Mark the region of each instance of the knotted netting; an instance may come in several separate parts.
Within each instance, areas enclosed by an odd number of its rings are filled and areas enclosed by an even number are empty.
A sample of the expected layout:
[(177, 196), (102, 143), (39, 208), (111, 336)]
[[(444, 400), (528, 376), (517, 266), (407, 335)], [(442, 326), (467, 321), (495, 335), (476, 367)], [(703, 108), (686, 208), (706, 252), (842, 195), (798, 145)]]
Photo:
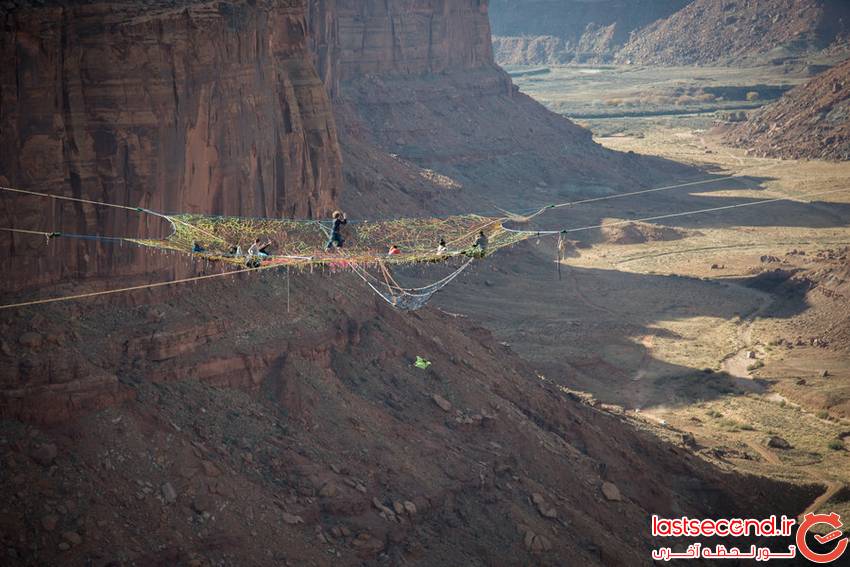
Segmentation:
[[(461, 215), (442, 218), (411, 218), (380, 221), (351, 221), (341, 229), (346, 244), (340, 249), (327, 249), (332, 222), (326, 221), (249, 218), (180, 214), (163, 216), (172, 223), (173, 233), (164, 240), (133, 240), (138, 244), (155, 248), (202, 255), (208, 259), (244, 265), (248, 249), (256, 239), (272, 242), (261, 261), (299, 265), (338, 264), (345, 263), (364, 265), (379, 263), (404, 264), (442, 261), (457, 255), (471, 255), (476, 252), (472, 247), (479, 233), (483, 232), (487, 238), (486, 254), (528, 238), (525, 234), (504, 230), (501, 219), (476, 215)], [(390, 246), (397, 246), (400, 254), (388, 255)], [(439, 249), (441, 240), (445, 242), (445, 250)]]
[[(193, 254), (209, 260), (249, 267), (281, 265), (300, 267), (321, 266), (350, 269), (386, 301), (399, 309), (417, 309), (464, 271), (471, 261), (528, 238), (528, 234), (506, 230), (502, 225), (502, 219), (477, 215), (460, 215), (441, 218), (410, 218), (374, 221), (350, 221), (342, 228), (343, 248), (327, 247), (333, 221), (272, 219), (179, 214), (164, 216), (173, 226), (172, 234), (164, 240), (133, 240), (138, 244), (149, 247)], [(406, 288), (398, 284), (388, 269), (392, 266), (444, 262), (457, 264), (456, 269), (437, 282), (419, 288)], [(271, 243), (262, 255), (248, 255), (248, 251), (256, 239)], [(486, 246), (475, 245), (481, 233), (485, 234)], [(392, 246), (399, 248), (397, 254), (388, 254)], [(380, 271), (377, 276), (369, 272), (370, 267)]]

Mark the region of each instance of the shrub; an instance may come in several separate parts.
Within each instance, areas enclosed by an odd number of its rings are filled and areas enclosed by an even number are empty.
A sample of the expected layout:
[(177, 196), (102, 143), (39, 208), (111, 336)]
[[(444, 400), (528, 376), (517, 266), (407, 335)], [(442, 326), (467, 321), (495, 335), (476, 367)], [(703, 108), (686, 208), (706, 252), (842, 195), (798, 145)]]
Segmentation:
[(832, 439), (828, 444), (828, 448), (832, 450), (838, 451), (839, 450), (844, 450), (844, 444), (842, 440), (838, 439)]
[(828, 411), (824, 410), (819, 410), (816, 414), (818, 418), (823, 419), (828, 419), (829, 415)]

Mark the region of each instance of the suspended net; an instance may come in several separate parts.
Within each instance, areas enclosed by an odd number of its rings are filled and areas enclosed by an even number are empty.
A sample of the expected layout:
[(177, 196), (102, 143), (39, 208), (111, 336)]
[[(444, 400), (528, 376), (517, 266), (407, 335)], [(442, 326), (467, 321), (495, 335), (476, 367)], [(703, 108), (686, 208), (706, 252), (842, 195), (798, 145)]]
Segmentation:
[[(350, 269), (386, 301), (397, 308), (412, 310), (422, 307), (433, 295), (460, 275), (473, 260), (528, 238), (526, 233), (506, 230), (501, 224), (504, 219), (474, 215), (461, 215), (442, 218), (412, 218), (378, 221), (350, 222), (342, 228), (343, 248), (327, 248), (333, 222), (210, 216), (187, 214), (163, 215), (173, 226), (172, 234), (164, 240), (133, 239), (135, 243), (148, 247), (192, 254), (213, 261), (254, 268), (281, 265), (300, 267), (321, 266)], [(445, 263), (456, 265), (452, 272), (438, 281), (422, 287), (411, 288), (400, 285), (390, 271), (390, 267), (416, 264)], [(247, 252), (256, 238), (263, 244), (271, 242), (265, 254), (248, 256)], [(486, 238), (486, 248), (474, 244), (482, 231)], [(394, 245), (400, 253), (389, 255), (389, 251)], [(375, 269), (379, 274), (373, 275), (369, 269)]]
[[(172, 235), (162, 240), (132, 239), (135, 243), (149, 247), (201, 255), (208, 259), (237, 264), (245, 264), (248, 250), (256, 238), (262, 243), (271, 242), (267, 255), (261, 258), (262, 264), (279, 263), (294, 265), (335, 265), (386, 263), (398, 265), (442, 261), (457, 256), (478, 254), (472, 247), (480, 231), (487, 236), (486, 254), (528, 238), (525, 234), (504, 230), (500, 219), (475, 215), (454, 216), (445, 218), (417, 218), (376, 221), (349, 222), (342, 230), (344, 248), (327, 249), (331, 228), (331, 222), (210, 216), (182, 214), (165, 216), (173, 225)], [(400, 254), (388, 255), (390, 246), (398, 247)], [(445, 241), (445, 250), (439, 249), (440, 240)]]

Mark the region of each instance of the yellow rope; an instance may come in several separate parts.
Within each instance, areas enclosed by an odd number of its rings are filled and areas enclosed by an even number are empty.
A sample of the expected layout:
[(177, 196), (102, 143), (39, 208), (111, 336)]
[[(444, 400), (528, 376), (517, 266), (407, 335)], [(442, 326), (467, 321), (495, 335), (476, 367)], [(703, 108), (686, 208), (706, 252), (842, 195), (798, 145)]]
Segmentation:
[(164, 282), (160, 282), (129, 287), (60, 297), (50, 298), (10, 304), (0, 305), (0, 310), (65, 301), (81, 299), (105, 295), (121, 293), (166, 286), (221, 277), (283, 267), (284, 265), (276, 264), (271, 265), (206, 275), (180, 279)]

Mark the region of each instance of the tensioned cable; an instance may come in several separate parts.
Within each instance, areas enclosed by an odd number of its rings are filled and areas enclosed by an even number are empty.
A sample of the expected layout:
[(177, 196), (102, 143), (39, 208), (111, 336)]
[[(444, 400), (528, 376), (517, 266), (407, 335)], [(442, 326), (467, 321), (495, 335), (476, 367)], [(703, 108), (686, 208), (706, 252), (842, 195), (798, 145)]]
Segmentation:
[(152, 212), (142, 208), (111, 203), (66, 196), (28, 190), (24, 190), (10, 187), (0, 186), (0, 190), (44, 197), (61, 200), (71, 201), (102, 206), (124, 209), (138, 212), (142, 211), (147, 212)]
[(538, 209), (530, 209), (531, 215), (523, 215), (504, 210), (498, 209), (503, 213), (513, 216), (520, 216), (525, 220), (529, 220), (538, 216), (547, 210), (615, 199), (657, 192), (679, 188), (702, 185), (714, 182), (726, 181), (741, 176), (739, 175), (733, 175), (725, 177), (696, 181), (636, 191), (598, 197), (595, 197), (555, 204), (545, 206)]
[[(600, 224), (561, 230), (535, 231), (510, 229), (502, 225), (503, 230), (514, 233), (542, 236), (549, 236), (633, 223), (673, 218), (778, 202), (825, 195), (848, 191), (847, 187), (828, 191), (806, 193), (792, 197), (783, 197), (689, 211)], [(273, 263), (272, 265), (168, 281), (103, 291), (30, 301), (4, 305), (0, 305), (0, 309), (4, 309), (72, 300), (153, 288), (226, 276), (236, 274), (253, 272), (282, 267)], [(471, 263), (472, 258), (456, 271), (440, 281), (420, 289), (424, 290), (442, 284), (442, 288), (455, 278)], [(60, 196), (55, 198), (99, 204), (130, 210), (147, 210), (119, 205), (116, 205)], [(393, 304), (361, 274), (356, 265), (352, 264), (353, 271), (375, 291), (389, 303)], [(56, 234), (22, 229), (4, 229), (9, 231), (30, 233), (45, 236)], [(0, 187), (0, 189), (10, 189), (17, 192), (34, 194), (42, 196), (51, 196), (46, 194)], [(424, 297), (438, 291), (438, 289), (431, 293), (417, 294), (404, 293), (413, 297)], [(101, 237), (124, 240), (116, 237)], [(75, 235), (82, 237), (86, 235)]]
[[(624, 193), (618, 193), (611, 195), (590, 198), (548, 205), (540, 208), (526, 209), (533, 214), (527, 218), (533, 218), (549, 209), (558, 208), (627, 197), (691, 186), (701, 185), (733, 179), (741, 175), (733, 175), (724, 177), (700, 180)], [(172, 221), (177, 214), (169, 214), (161, 213), (144, 208), (116, 204), (103, 201), (98, 201), (15, 188), (0, 186), (0, 190), (8, 191), (50, 198), (91, 204), (153, 214)], [(321, 222), (314, 219), (285, 219), (294, 222)], [(518, 216), (525, 216), (500, 209), (496, 210), (501, 213)], [(212, 218), (220, 217), (220, 215), (203, 215)], [(479, 216), (491, 216), (480, 212)], [(266, 220), (280, 220), (276, 218), (269, 218)], [(363, 222), (355, 220), (349, 220), (349, 222)]]
[(284, 267), (285, 265), (274, 264), (272, 265), (244, 269), (179, 279), (163, 282), (158, 282), (116, 289), (99, 291), (73, 295), (35, 300), (4, 305), (0, 305), (0, 310), (35, 305), (74, 300), (119, 293), (134, 291), (209, 279), (264, 270)]
[(715, 207), (684, 212), (667, 214), (600, 224), (559, 230), (521, 230), (508, 228), (502, 225), (502, 229), (512, 233), (544, 236), (548, 236), (630, 224), (637, 222), (643, 222), (667, 219), (745, 207), (784, 201), (794, 201), (798, 199), (848, 191), (848, 187), (829, 191), (807, 193), (791, 197), (786, 197), (767, 199), (745, 203)]

